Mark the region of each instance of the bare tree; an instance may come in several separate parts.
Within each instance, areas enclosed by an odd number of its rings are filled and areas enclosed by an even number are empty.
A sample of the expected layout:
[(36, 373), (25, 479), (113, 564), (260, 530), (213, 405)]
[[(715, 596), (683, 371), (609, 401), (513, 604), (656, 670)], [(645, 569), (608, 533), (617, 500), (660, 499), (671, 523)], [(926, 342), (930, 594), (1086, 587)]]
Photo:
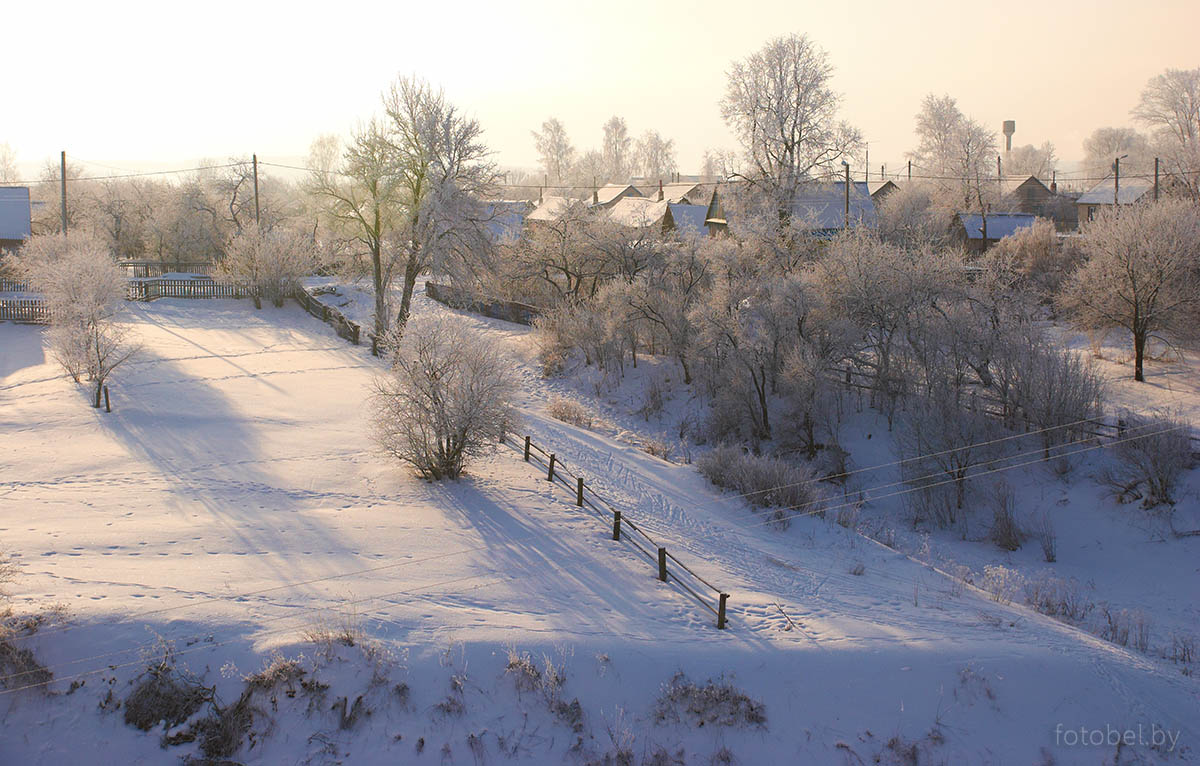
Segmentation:
[(374, 330), (377, 339), (384, 336), (390, 324), (390, 303), (388, 297), (396, 261), (393, 251), (385, 251), (385, 240), (400, 227), (404, 210), (403, 187), (392, 171), (392, 151), (385, 124), (373, 119), (357, 128), (344, 154), (340, 154), (337, 139), (329, 135), (315, 140), (310, 153), (310, 165), (313, 169), (308, 180), (308, 188), (313, 195), (324, 201), (324, 213), (336, 229), (362, 245), (370, 262), (375, 303)]
[(632, 147), (633, 141), (629, 134), (625, 119), (614, 115), (604, 125), (603, 130), (604, 134), (602, 152), (606, 181), (617, 182), (626, 182), (630, 178), (632, 167)]
[(512, 427), (514, 416), (511, 401), (515, 388), (511, 362), (484, 338), (472, 335), (451, 320), (441, 319), (420, 322), (397, 343), (391, 370), (376, 380), (373, 402), (373, 421), (376, 442), (386, 453), (414, 467), (424, 478), (435, 480), (459, 478), (467, 460), (486, 452)]
[(1190, 70), (1169, 69), (1149, 81), (1142, 93), (1138, 105), (1132, 112), (1134, 118), (1154, 130), (1160, 152), (1179, 185), (1188, 190), (1193, 198), (1200, 199), (1200, 68)]
[(840, 100), (830, 84), (833, 69), (825, 52), (805, 35), (792, 35), (773, 39), (757, 52), (731, 65), (721, 109), (723, 118), (738, 137), (745, 152), (748, 178), (765, 187), (770, 195), (781, 203), (790, 203), (799, 185), (811, 176), (822, 174), (855, 151), (861, 142), (858, 130), (836, 119)]
[(226, 253), (220, 264), (220, 272), (229, 279), (248, 288), (257, 308), (261, 308), (261, 299), (265, 297), (278, 307), (299, 289), (302, 278), (311, 274), (316, 266), (317, 260), (314, 244), (309, 236), (281, 228), (266, 232), (251, 228), (244, 231), (233, 238), (226, 247)]
[(480, 200), (493, 192), (499, 176), (482, 139), (482, 129), (477, 120), (467, 117), (445, 98), (444, 93), (420, 78), (400, 77), (383, 97), (388, 120), (389, 172), (398, 180), (403, 206), (402, 228), (394, 240), (402, 265), (402, 292), (397, 314), (398, 329), (408, 320), (416, 277), (431, 266), (447, 272), (462, 264), (472, 262), (490, 247), (491, 238), (487, 233), (488, 214)]
[(1196, 312), (1200, 310), (1200, 276), (1195, 265), (1200, 257), (1200, 210), (1192, 203), (1180, 200), (1165, 200), (1157, 203), (1107, 210), (1083, 229), (1082, 249), (1088, 260), (1068, 281), (1060, 299), (1061, 306), (1083, 328), (1099, 332), (1120, 328), (1131, 333), (1134, 350), (1134, 378), (1144, 382), (1143, 366), (1147, 342), (1153, 338), (1170, 342), (1196, 334)]
[(567, 181), (574, 160), (575, 150), (571, 144), (564, 126), (558, 118), (551, 118), (543, 122), (541, 132), (533, 131), (532, 133), (544, 172), (558, 185)]
[(14, 151), (6, 141), (0, 144), (0, 182), (9, 183), (19, 180), (16, 165), (16, 155)]
[(662, 137), (657, 131), (647, 129), (637, 141), (635, 151), (638, 174), (650, 181), (667, 180), (677, 169), (677, 165), (673, 140)]
[(1003, 169), (1004, 174), (1010, 177), (1031, 175), (1046, 183), (1050, 181), (1057, 166), (1058, 160), (1054, 144), (1048, 141), (1039, 146), (1027, 145), (1014, 147), (1007, 155)]
[(987, 205), (996, 201), (1001, 191), (994, 172), (997, 149), (995, 134), (980, 123), (962, 114), (953, 98), (947, 95), (940, 97), (930, 94), (925, 97), (916, 119), (916, 132), (919, 138), (918, 148), (909, 155), (935, 190), (935, 202), (947, 217), (964, 210), (985, 210)]
[(112, 373), (139, 351), (139, 346), (129, 341), (127, 329), (113, 320), (123, 307), (126, 288), (125, 277), (102, 240), (85, 233), (72, 233), (65, 237), (60, 235), (41, 235), (30, 238), (21, 252), (19, 268), (32, 287), (44, 296), (51, 316), (50, 342), (52, 354), (72, 379), (78, 382), (85, 378), (93, 384), (93, 404), (99, 408), (104, 386)]
[(1152, 164), (1153, 153), (1147, 138), (1136, 130), (1131, 128), (1102, 127), (1092, 132), (1083, 143), (1085, 171), (1090, 175), (1101, 176), (1107, 173), (1114, 159), (1119, 156), (1128, 155), (1122, 161), (1123, 170), (1136, 173), (1145, 172)]

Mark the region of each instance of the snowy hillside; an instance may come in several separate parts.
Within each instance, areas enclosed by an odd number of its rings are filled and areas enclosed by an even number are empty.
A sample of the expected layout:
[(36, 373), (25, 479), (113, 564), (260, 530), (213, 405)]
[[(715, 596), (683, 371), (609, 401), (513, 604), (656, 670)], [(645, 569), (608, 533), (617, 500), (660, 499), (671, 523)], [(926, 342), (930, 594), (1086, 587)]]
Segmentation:
[[(132, 303), (126, 318), (146, 348), (112, 383), (113, 414), (96, 411), (47, 356), (37, 327), (0, 323), (0, 544), (20, 566), (10, 589), (14, 616), (44, 615), (8, 641), (14, 650), (30, 649), (54, 680), (10, 663), (0, 694), (0, 763), (57, 764), (92, 752), (118, 763), (164, 763), (199, 754), (219, 724), (235, 747), (221, 756), (238, 763), (1130, 763), (1196, 759), (1200, 745), (1200, 681), (1163, 655), (1170, 639), (1200, 626), (1198, 538), (1175, 538), (1111, 500), (1091, 478), (1104, 454), (1088, 454), (1065, 480), (1036, 464), (1006, 473), (1024, 512), (1054, 512), (1059, 561), (1046, 565), (1033, 543), (1009, 554), (969, 534), (923, 535), (905, 525), (898, 496), (867, 503), (854, 523), (839, 524), (836, 513), (797, 516), (787, 531), (709, 483), (683, 459), (693, 451), (676, 437), (693, 404), (652, 359), (622, 382), (600, 383), (583, 373), (546, 379), (538, 366), (527, 328), (449, 310), (418, 294), (415, 322), (435, 313), (452, 315), (512, 354), (522, 387), (518, 433), (546, 446), (699, 574), (730, 595), (727, 630), (676, 585), (658, 582), (654, 567), (510, 446), (498, 448), (458, 483), (427, 484), (373, 451), (362, 404), (383, 364), (289, 302), (281, 310), (228, 300)], [(1087, 584), (1094, 601), (1149, 615), (1153, 652), (1124, 647), (979, 588), (989, 565), (1034, 580), (1044, 572)], [(866, 408), (848, 414), (845, 445), (856, 474), (844, 497), (899, 482), (885, 422)], [(154, 719), (146, 732), (125, 721), (148, 677), (200, 694), (169, 729)], [(550, 417), (546, 407), (555, 395), (578, 400), (602, 421), (588, 430)], [(657, 374), (669, 392), (662, 414), (636, 416), (647, 381)], [(655, 439), (675, 442), (673, 463), (638, 448)], [(347, 289), (344, 313), (361, 320), (370, 304)], [(1190, 475), (1183, 505), (1197, 503), (1197, 479)], [(196, 726), (217, 707), (237, 716)], [(895, 540), (891, 549), (859, 532), (867, 528)], [(1117, 745), (1110, 734), (1128, 730), (1142, 738)]]

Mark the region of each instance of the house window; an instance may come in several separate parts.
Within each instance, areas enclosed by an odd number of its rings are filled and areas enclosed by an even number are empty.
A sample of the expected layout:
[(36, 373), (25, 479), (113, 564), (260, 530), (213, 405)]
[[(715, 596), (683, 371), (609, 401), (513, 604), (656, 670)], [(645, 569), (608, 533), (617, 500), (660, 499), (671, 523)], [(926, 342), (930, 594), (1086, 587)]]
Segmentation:
[(1089, 206), (1087, 212), (1087, 221), (1094, 221), (1097, 208), (1094, 206)]

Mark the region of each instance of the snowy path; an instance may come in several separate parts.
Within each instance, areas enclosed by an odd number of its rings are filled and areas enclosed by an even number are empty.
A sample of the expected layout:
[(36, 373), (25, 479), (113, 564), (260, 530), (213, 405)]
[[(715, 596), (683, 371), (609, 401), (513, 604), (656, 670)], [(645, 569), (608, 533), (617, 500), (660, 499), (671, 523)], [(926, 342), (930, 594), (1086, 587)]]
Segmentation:
[[(131, 319), (147, 351), (113, 382), (114, 414), (95, 413), (45, 357), (37, 328), (0, 324), (0, 541), (18, 556), (23, 571), (14, 588), (18, 607), (65, 601), (73, 623), (36, 639), (39, 653), (62, 677), (119, 662), (136, 662), (147, 626), (198, 651), (194, 665), (218, 669), (228, 658), (295, 641), (304, 628), (351, 613), (370, 633), (424, 653), (438, 652), (450, 638), (493, 650), (508, 643), (609, 653), (650, 679), (684, 666), (699, 677), (729, 671), (764, 697), (780, 724), (772, 737), (793, 737), (788, 720), (803, 721), (808, 751), (832, 755), (835, 741), (860, 737), (865, 728), (927, 731), (937, 717), (967, 733), (955, 750), (967, 761), (1029, 757), (1052, 739), (1052, 724), (1140, 720), (1184, 729), (1184, 741), (1200, 742), (1196, 683), (1171, 668), (1023, 610), (959, 592), (939, 574), (817, 518), (799, 521), (787, 535), (774, 532), (737, 501), (721, 497), (690, 468), (665, 462), (622, 442), (546, 418), (545, 403), (563, 384), (539, 376), (525, 329), (460, 313), (461, 320), (514, 352), (523, 386), (524, 427), (703, 576), (732, 594), (730, 631), (717, 632), (709, 615), (678, 589), (658, 582), (651, 566), (630, 548), (612, 542), (608, 526), (507, 448), (474, 466), (470, 481), (438, 486), (420, 482), (371, 452), (361, 405), (379, 363), (294, 306), (256, 312), (240, 301), (160, 301), (134, 307)], [(968, 689), (970, 674), (983, 674), (996, 700)], [(419, 295), (416, 314), (453, 313)]]

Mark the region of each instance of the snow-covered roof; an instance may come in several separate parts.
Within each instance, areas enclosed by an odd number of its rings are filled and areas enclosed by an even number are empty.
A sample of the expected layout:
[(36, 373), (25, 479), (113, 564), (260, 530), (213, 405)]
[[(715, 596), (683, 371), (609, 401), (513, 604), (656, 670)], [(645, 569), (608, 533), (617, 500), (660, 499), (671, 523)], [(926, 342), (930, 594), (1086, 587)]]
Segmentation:
[(867, 182), (867, 188), (869, 193), (872, 198), (881, 191), (892, 190), (897, 190), (899, 187), (893, 180), (883, 180), (881, 181), (871, 181)]
[[(846, 216), (845, 182), (826, 183), (814, 182), (803, 185), (797, 192), (792, 211), (798, 222), (806, 223), (811, 231), (829, 231), (844, 228)], [(869, 192), (868, 182), (851, 182), (849, 205), (849, 225), (861, 225), (874, 226), (877, 220), (875, 206)]]
[[(1094, 205), (1113, 204), (1114, 198), (1114, 178), (1110, 175), (1079, 197), (1076, 204), (1087, 204)], [(1128, 180), (1122, 179), (1120, 183), (1118, 202), (1122, 204), (1132, 204), (1138, 201), (1152, 190), (1153, 186), (1132, 178)]]
[(547, 195), (543, 197), (542, 203), (526, 216), (526, 220), (531, 221), (535, 221), (548, 222), (556, 220), (567, 208), (574, 200), (564, 197)]
[(640, 197), (644, 196), (639, 189), (629, 184), (607, 184), (596, 189), (596, 204), (601, 205), (607, 205), (623, 195), (635, 197)]
[(28, 187), (0, 187), (0, 240), (22, 240), (31, 235), (31, 217), (30, 192)]
[(702, 234), (707, 233), (706, 223), (707, 205), (667, 203), (676, 229), (679, 233)]
[[(1036, 218), (1033, 214), (1021, 213), (989, 213), (987, 217), (987, 240), (997, 240), (1015, 233), (1022, 229), (1032, 227)], [(968, 238), (974, 240), (979, 240), (983, 238), (983, 216), (977, 213), (959, 213), (957, 217), (964, 227)]]
[[(705, 202), (705, 191), (700, 183), (667, 183), (662, 186), (664, 202), (676, 203), (685, 202), (691, 204)], [(652, 192), (652, 196), (657, 197), (657, 190)]]
[(608, 214), (610, 220), (619, 224), (633, 228), (645, 228), (661, 222), (667, 210), (668, 202), (660, 202), (644, 197), (624, 197), (615, 203)]

